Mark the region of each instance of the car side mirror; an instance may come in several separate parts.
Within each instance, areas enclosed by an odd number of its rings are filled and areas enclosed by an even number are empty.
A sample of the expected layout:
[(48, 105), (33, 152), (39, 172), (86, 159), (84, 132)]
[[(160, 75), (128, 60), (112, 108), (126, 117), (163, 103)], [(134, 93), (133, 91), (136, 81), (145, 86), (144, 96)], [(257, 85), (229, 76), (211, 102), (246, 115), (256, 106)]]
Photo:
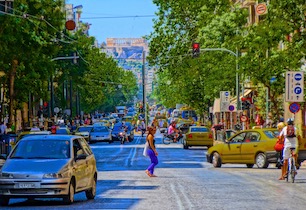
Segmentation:
[(87, 155), (83, 154), (78, 155), (75, 159), (75, 161), (79, 160), (83, 160), (86, 159)]

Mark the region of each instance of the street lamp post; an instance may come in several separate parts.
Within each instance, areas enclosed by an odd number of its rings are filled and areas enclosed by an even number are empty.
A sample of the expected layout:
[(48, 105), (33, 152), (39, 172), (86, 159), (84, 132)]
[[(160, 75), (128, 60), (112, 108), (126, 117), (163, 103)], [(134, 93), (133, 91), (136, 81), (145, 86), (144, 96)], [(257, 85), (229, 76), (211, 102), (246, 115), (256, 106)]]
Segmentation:
[(239, 56), (238, 49), (236, 53), (232, 51), (225, 48), (203, 48), (205, 49), (201, 49), (201, 51), (224, 51), (229, 53), (235, 56), (236, 58), (236, 90), (237, 102), (236, 106), (237, 118), (239, 121), (238, 114), (238, 110), (240, 110), (240, 99), (239, 82), (239, 76), (238, 72), (239, 68), (238, 57)]

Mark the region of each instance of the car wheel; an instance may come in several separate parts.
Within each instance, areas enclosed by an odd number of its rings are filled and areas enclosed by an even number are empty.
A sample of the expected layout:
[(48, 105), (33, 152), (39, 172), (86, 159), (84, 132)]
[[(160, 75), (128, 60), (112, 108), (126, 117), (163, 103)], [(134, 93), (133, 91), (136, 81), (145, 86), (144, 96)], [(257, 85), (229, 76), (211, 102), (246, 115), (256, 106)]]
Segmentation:
[(74, 185), (72, 181), (71, 180), (69, 188), (69, 192), (68, 195), (63, 198), (63, 202), (66, 204), (72, 204), (74, 201), (74, 193), (75, 193), (74, 189)]
[(269, 164), (264, 153), (258, 153), (256, 156), (256, 157), (255, 161), (257, 166), (259, 167), (257, 168), (267, 168)]
[(0, 205), (3, 206), (8, 206), (10, 198), (6, 197), (0, 197)]
[(220, 156), (217, 152), (214, 152), (212, 158), (212, 163), (215, 168), (220, 168), (222, 164)]
[(128, 138), (129, 142), (132, 142), (134, 140), (134, 136), (131, 137), (130, 135)]
[(247, 168), (253, 168), (254, 164), (246, 164)]
[(95, 177), (94, 177), (92, 182), (93, 182), (92, 188), (89, 190), (87, 190), (85, 191), (87, 199), (94, 199), (96, 195), (96, 185), (97, 181)]

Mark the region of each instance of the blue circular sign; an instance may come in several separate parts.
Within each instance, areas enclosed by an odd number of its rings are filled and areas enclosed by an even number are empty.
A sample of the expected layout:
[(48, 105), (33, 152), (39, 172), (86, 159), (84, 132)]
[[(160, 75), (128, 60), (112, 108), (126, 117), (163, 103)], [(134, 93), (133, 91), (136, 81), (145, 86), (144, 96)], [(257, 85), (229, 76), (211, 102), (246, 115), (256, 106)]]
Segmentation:
[(302, 74), (300, 73), (296, 73), (294, 76), (295, 80), (300, 81), (302, 78)]
[(297, 87), (294, 89), (294, 93), (297, 94), (301, 94), (302, 92), (302, 91), (301, 87)]
[(229, 96), (229, 92), (225, 92), (225, 94), (224, 92), (225, 96)]
[(289, 107), (290, 112), (295, 114), (296, 113), (300, 110), (300, 105), (299, 104), (294, 102), (295, 103), (291, 103)]
[(228, 111), (234, 111), (235, 107), (232, 105), (230, 105), (228, 109), (230, 110)]

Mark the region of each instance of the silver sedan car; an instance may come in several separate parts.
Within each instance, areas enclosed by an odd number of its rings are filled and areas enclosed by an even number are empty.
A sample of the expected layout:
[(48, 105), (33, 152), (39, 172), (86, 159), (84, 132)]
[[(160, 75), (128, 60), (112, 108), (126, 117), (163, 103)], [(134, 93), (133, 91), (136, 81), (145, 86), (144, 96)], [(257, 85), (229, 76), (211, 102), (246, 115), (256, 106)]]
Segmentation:
[(87, 142), (80, 136), (56, 135), (27, 136), (18, 142), (6, 160), (0, 171), (0, 204), (4, 206), (9, 204), (10, 198), (62, 198), (66, 204), (70, 204), (74, 202), (74, 194), (85, 191), (87, 199), (94, 199), (96, 192), (97, 174), (96, 161), (94, 155)]

